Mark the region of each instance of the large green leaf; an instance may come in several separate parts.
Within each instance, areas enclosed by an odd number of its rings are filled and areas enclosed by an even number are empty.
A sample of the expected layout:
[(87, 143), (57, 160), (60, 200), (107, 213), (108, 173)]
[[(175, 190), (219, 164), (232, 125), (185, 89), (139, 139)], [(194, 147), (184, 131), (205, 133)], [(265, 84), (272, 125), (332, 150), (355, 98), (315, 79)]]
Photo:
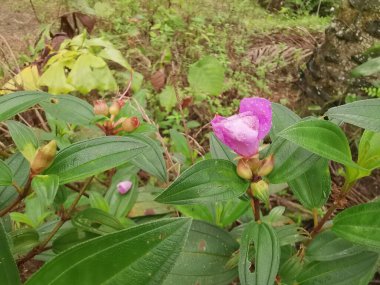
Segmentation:
[(59, 178), (60, 184), (64, 184), (70, 182), (80, 180), (125, 163), (139, 154), (146, 150), (146, 144), (135, 138), (129, 137), (109, 136), (107, 137), (101, 137), (75, 143), (68, 147), (61, 150), (57, 155), (53, 163), (45, 172), (45, 174), (56, 174)]
[(270, 131), (270, 136), (272, 140), (273, 141), (281, 131), (290, 126), (296, 123), (302, 119), (296, 114), (286, 107), (280, 104), (276, 103), (271, 103), (272, 111), (272, 127)]
[(9, 244), (7, 236), (1, 218), (0, 220), (0, 276), (0, 284), (5, 285), (17, 285), (21, 283), (18, 270), (15, 262), (11, 253)]
[(324, 231), (316, 236), (312, 241), (312, 242), (307, 248), (306, 254), (307, 258), (313, 261), (329, 261), (338, 259), (349, 256), (355, 255), (359, 253), (364, 251), (363, 247), (352, 243), (337, 236), (331, 231)]
[(140, 135), (131, 135), (127, 137), (138, 139), (140, 143), (145, 143), (147, 147), (144, 151), (130, 162), (143, 170), (156, 177), (163, 181), (167, 181), (167, 175), (166, 164), (165, 160), (163, 156), (163, 150), (157, 142), (150, 138), (146, 136)]
[(355, 125), (359, 127), (377, 132), (380, 132), (380, 99), (368, 99), (366, 100), (362, 100), (340, 106), (329, 109), (326, 113), (329, 118), (336, 119), (351, 124)]
[(93, 121), (94, 117), (93, 107), (85, 101), (70, 95), (65, 95), (63, 96), (55, 96), (50, 100), (41, 102), (40, 104), (49, 115), (56, 119), (71, 123), (82, 125), (89, 125)]
[(329, 165), (328, 160), (324, 159), (320, 159), (307, 171), (302, 174), (295, 179), (287, 182), (288, 184), (298, 200), (302, 203), (302, 205), (309, 209), (318, 208), (322, 207), (328, 199), (331, 189), (331, 178), (329, 170)]
[(205, 222), (197, 221), (193, 221), (186, 244), (169, 275), (163, 283), (165, 285), (192, 285), (196, 284), (201, 285), (228, 285), (238, 274), (236, 268), (228, 269), (224, 266), (230, 258), (234, 251), (238, 249), (238, 243), (231, 237), (229, 233), (218, 227)]
[(341, 212), (334, 218), (332, 230), (340, 237), (357, 244), (379, 249), (380, 249), (380, 202), (375, 202), (373, 203), (363, 204), (349, 208)]
[(274, 168), (270, 174), (267, 177), (270, 182), (276, 184), (290, 181), (295, 179), (306, 172), (308, 170), (320, 159), (320, 157), (289, 141), (279, 137), (277, 137), (270, 147), (268, 152), (274, 155)]
[(7, 186), (12, 185), (12, 181), (13, 175), (11, 170), (7, 164), (4, 161), (0, 160), (0, 186)]
[(0, 122), (10, 118), (19, 113), (24, 111), (33, 106), (41, 102), (42, 101), (50, 98), (50, 95), (46, 93), (37, 91), (22, 91), (18, 92), (12, 93), (0, 97)]
[(367, 61), (364, 63), (358, 66), (351, 71), (351, 75), (354, 77), (369, 76), (373, 74), (378, 73), (380, 72), (380, 57), (375, 57), (377, 58), (372, 58)]
[[(27, 180), (29, 175), (29, 164), (27, 160), (23, 156), (21, 153), (16, 153), (6, 160), (5, 162), (11, 170), (13, 176), (13, 180), (18, 186), (23, 187)], [(0, 186), (0, 209), (4, 209), (13, 199), (15, 199), (18, 194), (14, 186)]]
[(225, 160), (219, 160), (211, 159), (199, 162), (188, 169), (178, 178), (164, 191), (154, 200), (162, 203), (171, 204), (177, 204), (177, 205), (198, 203), (211, 202), (226, 200), (239, 196), (247, 190), (249, 183), (241, 178), (236, 174), (236, 167), (232, 162)]
[(38, 147), (39, 147), (39, 143), (37, 138), (32, 129), (21, 123), (16, 121), (7, 121), (6, 123), (11, 136), (14, 142), (18, 149), (25, 157), (28, 161), (32, 161), (34, 159), (35, 153)]
[(324, 158), (338, 162), (351, 167), (359, 167), (352, 161), (351, 152), (347, 138), (342, 130), (336, 125), (328, 121), (320, 120), (305, 120), (307, 121), (302, 121), (295, 124), (282, 131), (279, 136), (284, 138)]
[[(264, 284), (269, 285), (273, 285), (279, 268), (280, 260), (280, 244), (277, 235), (272, 227), (265, 223), (260, 223), (252, 222), (245, 227), (241, 239), (239, 269), (239, 278), (242, 285), (260, 285)], [(253, 242), (255, 250), (255, 272), (250, 271), (251, 264), (250, 255), (250, 246)]]
[(378, 254), (371, 252), (363, 252), (358, 254), (342, 258), (329, 261), (317, 261), (307, 264), (297, 278), (298, 284), (303, 285), (319, 285), (323, 284), (346, 285), (367, 285), (374, 275), (374, 272), (378, 258)]
[(188, 80), (190, 84), (190, 87), (197, 91), (207, 93), (211, 95), (218, 95), (222, 92), (224, 83), (224, 74), (225, 70), (223, 66), (219, 62), (215, 57), (207, 56), (190, 66), (188, 76)]
[(64, 252), (46, 264), (25, 283), (29, 285), (46, 285), (89, 284), (93, 285), (102, 284), (139, 284), (143, 285), (152, 284), (161, 284), (173, 267), (186, 241), (191, 224), (191, 219), (180, 218), (176, 219), (165, 219), (141, 225), (87, 241)]
[(280, 183), (292, 180), (308, 170), (320, 157), (291, 142), (278, 136), (281, 131), (295, 124), (301, 120), (301, 118), (293, 112), (284, 106), (276, 103), (272, 103), (272, 127), (270, 132), (270, 136), (272, 140), (272, 143), (266, 155), (273, 154), (275, 162), (274, 164), (274, 168), (271, 173), (267, 177), (271, 183)]
[(238, 162), (235, 159), (237, 156), (232, 150), (225, 145), (212, 133), (210, 135), (210, 149), (211, 155), (213, 159), (222, 159), (229, 160), (235, 164)]

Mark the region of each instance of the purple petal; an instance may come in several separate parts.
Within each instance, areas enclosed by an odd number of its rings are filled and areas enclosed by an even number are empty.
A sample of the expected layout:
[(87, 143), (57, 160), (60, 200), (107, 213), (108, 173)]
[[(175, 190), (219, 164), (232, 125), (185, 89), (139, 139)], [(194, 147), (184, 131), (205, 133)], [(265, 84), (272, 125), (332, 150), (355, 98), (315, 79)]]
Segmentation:
[(259, 132), (258, 137), (261, 141), (269, 132), (272, 126), (272, 113), (271, 102), (263, 98), (254, 97), (252, 98), (245, 98), (241, 100), (239, 112), (241, 113), (248, 112), (257, 117), (259, 121)]
[(121, 182), (117, 184), (117, 189), (119, 193), (123, 195), (127, 193), (132, 187), (132, 182), (128, 180)]
[(259, 123), (256, 117), (251, 115), (250, 112), (246, 112), (226, 118), (221, 117), (219, 116), (211, 122), (215, 135), (225, 144), (233, 150), (238, 154), (244, 157), (250, 157), (256, 154), (258, 150), (259, 145), (258, 132)]

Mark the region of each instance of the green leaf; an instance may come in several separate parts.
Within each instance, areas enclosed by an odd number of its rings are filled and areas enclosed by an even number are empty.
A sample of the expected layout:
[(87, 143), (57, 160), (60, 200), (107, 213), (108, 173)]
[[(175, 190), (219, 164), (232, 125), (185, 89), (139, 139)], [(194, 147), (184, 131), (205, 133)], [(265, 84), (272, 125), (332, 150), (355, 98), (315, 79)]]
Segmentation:
[(280, 104), (276, 103), (271, 103), (272, 111), (272, 127), (270, 132), (270, 136), (272, 140), (273, 141), (281, 131), (294, 124), (300, 121), (301, 119), (299, 116), (286, 107)]
[[(18, 256), (20, 256), (26, 253), (32, 249), (39, 244), (39, 236), (38, 232), (34, 229), (30, 228), (22, 228), (17, 230), (16, 230), (9, 233), (9, 235), (12, 241), (12, 246), (11, 250), (13, 255)], [(10, 213), (13, 214), (17, 212), (15, 212)]]
[[(112, 183), (107, 192), (105, 199), (107, 200), (109, 207), (109, 212), (113, 215), (118, 218), (125, 217), (129, 212), (132, 208), (136, 201), (138, 197), (138, 181), (136, 175), (137, 171), (134, 165), (129, 167), (118, 170), (112, 178)], [(117, 184), (126, 180), (132, 181), (132, 187), (126, 194), (122, 195), (117, 191)]]
[(40, 104), (49, 115), (54, 118), (62, 121), (76, 124), (81, 125), (89, 125), (94, 119), (94, 115), (93, 108), (90, 104), (85, 101), (70, 95), (63, 96), (57, 96), (48, 101), (44, 101), (40, 103)]
[(54, 200), (58, 190), (59, 184), (59, 177), (55, 175), (38, 175), (34, 177), (31, 185), (33, 190), (34, 190), (41, 205), (43, 207), (47, 209), (52, 208)]
[(275, 161), (273, 170), (267, 177), (271, 183), (283, 183), (294, 179), (309, 169), (320, 157), (308, 151), (289, 141), (277, 136), (281, 131), (301, 121), (301, 118), (293, 112), (284, 106), (276, 103), (272, 103), (272, 127), (270, 132), (270, 136), (272, 140), (272, 143), (268, 150), (267, 156), (270, 154), (274, 154)]
[(161, 106), (165, 108), (167, 112), (170, 112), (177, 104), (177, 99), (175, 91), (173, 86), (167, 85), (158, 96), (159, 101)]
[(44, 86), (48, 87), (49, 93), (54, 94), (66, 94), (70, 92), (75, 90), (75, 88), (67, 82), (65, 71), (65, 63), (61, 60), (50, 65), (43, 73), (40, 78), (38, 82), (39, 86)]
[(376, 58), (369, 59), (369, 60), (353, 69), (350, 74), (354, 77), (370, 76), (376, 73), (379, 73), (380, 71), (380, 57), (376, 57)]
[(37, 91), (21, 91), (1, 96), (0, 97), (0, 122), (10, 118), (17, 114), (26, 110), (42, 101), (50, 98), (50, 95), (46, 93)]
[[(28, 178), (29, 174), (29, 164), (27, 160), (23, 156), (21, 153), (16, 153), (6, 160), (5, 162), (12, 172), (13, 177), (13, 181), (20, 187), (24, 186)], [(11, 201), (16, 198), (18, 194), (16, 188), (13, 186), (0, 186), (0, 209), (3, 209), (8, 206)]]
[(80, 229), (97, 234), (101, 235), (114, 232), (125, 228), (119, 221), (119, 220), (108, 213), (96, 208), (88, 208), (76, 214), (71, 221), (74, 226)]
[(30, 163), (34, 159), (35, 153), (39, 146), (38, 140), (32, 129), (21, 123), (16, 121), (7, 121), (6, 123), (11, 136), (14, 142), (18, 149), (25, 157)]
[(105, 212), (109, 212), (109, 205), (107, 201), (103, 196), (103, 195), (97, 192), (93, 191), (92, 191), (88, 193), (89, 197), (90, 204), (92, 208), (96, 208), (101, 210)]
[(190, 66), (188, 76), (188, 80), (191, 88), (199, 92), (203, 92), (212, 95), (218, 95), (222, 92), (224, 85), (224, 76), (225, 70), (221, 63), (215, 58), (210, 56), (207, 56)]
[(312, 241), (312, 243), (307, 247), (306, 254), (307, 258), (313, 261), (329, 261), (338, 259), (349, 256), (355, 255), (363, 251), (363, 247), (352, 243), (337, 236), (331, 231), (324, 231), (316, 236)]
[(323, 284), (346, 285), (367, 285), (370, 281), (372, 279), (378, 258), (378, 254), (371, 252), (363, 252), (356, 255), (330, 261), (317, 261), (307, 264), (297, 278), (298, 284), (303, 285), (318, 285)]
[(16, 285), (21, 284), (18, 269), (11, 253), (8, 239), (1, 218), (0, 220), (0, 261), (1, 259), (0, 266), (0, 283), (3, 285)]
[(325, 114), (331, 119), (335, 119), (366, 129), (376, 132), (380, 132), (380, 99), (368, 99), (366, 100), (362, 100), (340, 106), (329, 109)]
[(123, 164), (136, 156), (146, 149), (146, 144), (135, 138), (129, 137), (110, 136), (106, 137), (100, 137), (72, 144), (72, 145), (59, 151), (53, 163), (45, 172), (45, 174), (55, 174), (59, 176), (60, 184), (65, 184), (73, 181), (77, 181)]
[(117, 63), (123, 67), (129, 70), (132, 70), (131, 66), (128, 63), (126, 59), (125, 59), (120, 51), (112, 47), (105, 47), (97, 56), (101, 57), (107, 60), (110, 60)]
[(231, 237), (229, 233), (214, 225), (199, 221), (193, 221), (187, 241), (176, 262), (173, 268), (163, 283), (165, 285), (192, 285), (196, 284), (203, 285), (228, 285), (238, 274), (236, 268), (228, 269), (225, 266), (231, 256), (238, 248), (237, 242)]
[(324, 159), (320, 159), (307, 171), (302, 174), (295, 179), (287, 182), (290, 188), (302, 205), (309, 209), (318, 208), (322, 207), (326, 202), (330, 194), (331, 188), (331, 178), (329, 170), (329, 165), (328, 160)]
[(94, 285), (101, 284), (134, 284), (138, 285), (155, 284), (161, 284), (173, 267), (186, 241), (191, 224), (189, 219), (181, 218), (177, 219), (165, 219), (141, 225), (87, 241), (64, 252), (45, 265), (26, 282), (27, 285), (65, 285), (70, 284), (74, 285), (86, 283)]
[(170, 132), (170, 136), (174, 152), (177, 152), (183, 155), (186, 159), (191, 161), (192, 155), (191, 150), (190, 150), (185, 136), (174, 129), (171, 129)]
[(12, 183), (13, 175), (11, 170), (8, 166), (4, 161), (0, 160), (0, 186), (7, 186), (12, 185)]
[(235, 159), (237, 156), (232, 150), (225, 145), (212, 133), (210, 135), (210, 149), (211, 155), (213, 159), (223, 159), (228, 160), (236, 164), (237, 162)]
[(341, 212), (334, 218), (332, 230), (340, 237), (356, 244), (362, 245), (378, 249), (380, 249), (380, 202), (375, 202), (373, 203), (363, 204), (349, 208)]
[(247, 190), (249, 183), (238, 176), (236, 172), (236, 168), (234, 164), (228, 161), (211, 159), (212, 160), (205, 160), (197, 163), (184, 172), (164, 191), (158, 196), (155, 200), (161, 203), (181, 205), (187, 204), (222, 201), (223, 200), (227, 200), (241, 195)]
[(349, 182), (351, 182), (363, 177), (370, 175), (373, 170), (380, 167), (380, 133), (376, 133), (366, 130), (363, 133), (359, 144), (358, 159), (357, 163), (361, 166), (367, 170), (356, 169), (352, 168), (347, 168), (346, 175)]
[(358, 166), (352, 161), (351, 152), (348, 141), (343, 131), (336, 125), (328, 121), (320, 120), (309, 120), (305, 121), (302, 121), (295, 124), (282, 131), (279, 136), (284, 138), (320, 156), (343, 164), (349, 166), (357, 168)]
[(154, 140), (146, 136), (142, 135), (130, 135), (127, 137), (137, 139), (140, 143), (145, 143), (146, 147), (143, 153), (140, 154), (130, 162), (133, 164), (152, 175), (157, 177), (162, 181), (167, 181), (167, 173), (166, 164), (165, 160), (163, 156), (163, 150), (161, 146)]
[(61, 234), (54, 239), (52, 245), (52, 249), (54, 253), (60, 253), (76, 245), (94, 238), (99, 236), (99, 234), (96, 234), (91, 232), (85, 231), (75, 228), (71, 228), (64, 230)]
[[(265, 284), (270, 285), (274, 284), (276, 275), (278, 271), (280, 262), (280, 244), (276, 234), (272, 227), (264, 223), (259, 224), (255, 222), (252, 222), (246, 226), (241, 238), (239, 268), (239, 278), (242, 285), (260, 285)], [(250, 272), (251, 262), (249, 256), (250, 246), (252, 242), (254, 244), (255, 252), (255, 272)]]
[(295, 144), (289, 141), (279, 137), (277, 137), (268, 150), (270, 152), (267, 154), (273, 154), (274, 158), (274, 168), (270, 174), (267, 177), (270, 182), (276, 184), (290, 181), (295, 179), (310, 169), (320, 158), (318, 155), (314, 154)]

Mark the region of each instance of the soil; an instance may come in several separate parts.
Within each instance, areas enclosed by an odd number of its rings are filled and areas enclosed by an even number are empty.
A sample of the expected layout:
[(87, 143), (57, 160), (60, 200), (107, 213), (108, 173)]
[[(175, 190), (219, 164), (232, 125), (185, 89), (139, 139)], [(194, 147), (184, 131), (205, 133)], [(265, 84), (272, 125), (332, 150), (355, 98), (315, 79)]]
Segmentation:
[[(10, 61), (11, 53), (12, 51), (17, 59), (18, 57), (28, 51), (28, 47), (33, 45), (38, 37), (39, 23), (32, 11), (29, 1), (25, 0), (2, 0), (0, 7), (0, 29), (1, 43), (0, 47), (5, 55)], [(4, 39), (11, 49), (11, 51), (5, 46)]]

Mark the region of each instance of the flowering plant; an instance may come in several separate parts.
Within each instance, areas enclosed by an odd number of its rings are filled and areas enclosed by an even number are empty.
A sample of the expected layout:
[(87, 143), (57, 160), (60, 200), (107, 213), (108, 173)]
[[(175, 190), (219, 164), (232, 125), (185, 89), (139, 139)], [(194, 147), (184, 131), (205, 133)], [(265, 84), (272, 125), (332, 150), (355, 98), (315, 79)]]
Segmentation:
[[(42, 92), (15, 92), (0, 97), (0, 119), (13, 143), (10, 149), (1, 153), (0, 168), (0, 284), (21, 285), (19, 269), (32, 260), (48, 261), (26, 281), (26, 285), (57, 284), (236, 284), (248, 285), (299, 284), (303, 285), (326, 284), (368, 284), (378, 268), (380, 241), (380, 203), (375, 201), (352, 206), (348, 202), (356, 182), (380, 167), (380, 99), (363, 100), (329, 109), (322, 118), (311, 117), (303, 119), (284, 106), (261, 98), (246, 98), (241, 101), (239, 113), (226, 118), (217, 115), (211, 122), (209, 153), (193, 151), (199, 144), (177, 132), (181, 147), (195, 159), (186, 170), (176, 155), (171, 154), (163, 137), (140, 105), (133, 100), (96, 101), (93, 106), (78, 98), (67, 95), (59, 97)], [(43, 132), (11, 118), (38, 104), (48, 119)], [(358, 157), (354, 161), (347, 136), (341, 128), (342, 122), (364, 129), (358, 145)], [(339, 171), (330, 174), (330, 162), (339, 167)]]

